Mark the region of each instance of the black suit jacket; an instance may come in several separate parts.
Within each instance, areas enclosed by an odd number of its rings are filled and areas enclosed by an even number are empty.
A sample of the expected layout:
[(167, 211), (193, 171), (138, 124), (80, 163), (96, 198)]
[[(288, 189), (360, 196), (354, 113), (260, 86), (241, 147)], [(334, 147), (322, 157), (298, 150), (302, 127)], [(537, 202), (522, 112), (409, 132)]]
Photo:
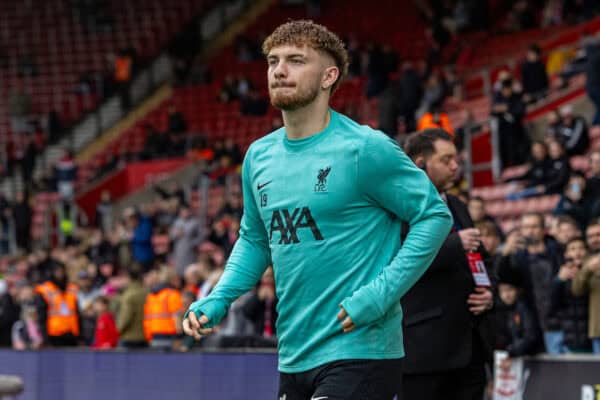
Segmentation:
[[(404, 313), (403, 325), (405, 353), (404, 369), (406, 373), (427, 373), (466, 367), (474, 357), (483, 361), (491, 360), (494, 342), (493, 331), (493, 322), (488, 312), (476, 317), (468, 310), (467, 297), (474, 292), (475, 285), (459, 235), (456, 231), (473, 227), (473, 223), (464, 204), (458, 198), (448, 195), (448, 206), (453, 216), (455, 227), (446, 239), (434, 261), (422, 277), (401, 300)], [(480, 245), (479, 250), (484, 258), (488, 255)], [(489, 274), (491, 270), (487, 264)]]

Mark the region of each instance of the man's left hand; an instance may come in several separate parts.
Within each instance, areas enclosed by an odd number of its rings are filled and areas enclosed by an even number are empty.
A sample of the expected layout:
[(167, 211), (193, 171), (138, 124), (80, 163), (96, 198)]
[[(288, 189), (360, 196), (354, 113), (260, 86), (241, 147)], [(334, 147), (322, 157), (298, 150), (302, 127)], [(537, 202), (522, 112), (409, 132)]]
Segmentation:
[(469, 311), (473, 313), (474, 315), (478, 315), (492, 308), (493, 302), (493, 295), (490, 289), (482, 287), (476, 287), (474, 293), (470, 294), (467, 303), (469, 306)]
[(351, 318), (347, 313), (344, 308), (340, 305), (341, 310), (339, 312), (337, 316), (337, 319), (342, 322), (343, 333), (347, 333), (352, 331), (356, 328)]

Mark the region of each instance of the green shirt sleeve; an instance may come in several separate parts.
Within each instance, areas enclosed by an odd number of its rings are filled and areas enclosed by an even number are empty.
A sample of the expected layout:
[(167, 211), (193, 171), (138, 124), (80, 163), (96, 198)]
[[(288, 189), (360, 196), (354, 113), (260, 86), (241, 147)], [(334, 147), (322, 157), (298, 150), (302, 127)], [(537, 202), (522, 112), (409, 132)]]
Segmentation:
[(452, 219), (450, 212), (426, 174), (411, 161), (394, 141), (380, 133), (372, 133), (359, 153), (358, 166), (358, 180), (361, 191), (368, 201), (389, 211), (410, 225), (409, 233), (397, 254), (373, 281), (357, 290), (348, 298), (343, 301), (342, 305), (357, 327), (370, 324), (381, 318), (391, 307), (399, 302), (401, 298), (419, 279), (430, 265), (451, 229)]
[(189, 312), (193, 312), (199, 317), (203, 314), (207, 316), (209, 320), (207, 327), (217, 325), (225, 315), (232, 302), (256, 285), (267, 266), (271, 264), (271, 258), (267, 233), (259, 213), (252, 189), (252, 182), (250, 178), (251, 151), (249, 149), (242, 168), (242, 186), (244, 202), (244, 210), (240, 226), (240, 235), (234, 246), (226, 265), (224, 273), (210, 295), (193, 303), (185, 314), (184, 319), (188, 316)]

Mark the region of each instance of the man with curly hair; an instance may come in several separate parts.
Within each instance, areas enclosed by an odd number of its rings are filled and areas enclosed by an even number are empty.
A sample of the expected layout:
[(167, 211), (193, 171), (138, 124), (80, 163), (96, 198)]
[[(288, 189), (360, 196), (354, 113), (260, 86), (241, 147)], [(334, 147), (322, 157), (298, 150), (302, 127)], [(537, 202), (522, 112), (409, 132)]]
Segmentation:
[[(276, 326), (278, 340), (280, 381), (279, 400), (344, 399), (391, 400), (399, 390), (403, 351), (401, 298), (426, 270), (451, 228), (451, 215), (425, 173), (414, 165), (395, 142), (382, 133), (360, 125), (329, 108), (330, 97), (347, 72), (348, 57), (342, 41), (324, 26), (303, 20), (288, 22), (278, 27), (264, 42), (263, 49), (268, 65), (268, 81), (271, 104), (282, 111), (284, 126), (253, 143), (246, 154), (242, 171), (244, 210), (240, 233), (220, 282), (208, 297), (192, 304), (184, 318), (184, 331), (198, 339), (211, 332), (235, 299), (255, 286), (268, 265), (273, 265), (279, 314)], [(410, 233), (401, 246), (401, 220), (410, 224)]]

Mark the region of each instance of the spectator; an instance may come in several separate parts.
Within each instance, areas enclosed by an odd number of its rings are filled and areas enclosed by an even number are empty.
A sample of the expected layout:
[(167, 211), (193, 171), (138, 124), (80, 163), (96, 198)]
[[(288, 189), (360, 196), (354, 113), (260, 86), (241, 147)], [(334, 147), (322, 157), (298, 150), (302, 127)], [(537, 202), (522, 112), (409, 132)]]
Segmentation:
[(54, 167), (58, 190), (63, 200), (72, 200), (74, 193), (74, 187), (77, 176), (77, 172), (78, 168), (75, 162), (72, 151), (65, 149), (61, 158)]
[(171, 239), (169, 235), (167, 226), (171, 224), (160, 225), (154, 230), (152, 237), (152, 244), (156, 262), (161, 263), (167, 263), (171, 249)]
[(48, 113), (47, 120), (46, 131), (48, 136), (48, 140), (50, 143), (54, 143), (62, 136), (62, 132), (63, 128), (59, 112), (54, 109)]
[[(187, 266), (184, 272), (183, 277), (184, 282), (183, 287), (183, 292), (192, 293), (194, 296), (194, 300), (197, 298), (199, 290), (200, 279), (200, 275), (199, 266), (195, 263)], [(186, 309), (185, 307), (182, 308)]]
[(592, 216), (591, 214), (593, 203), (596, 199), (589, 197), (589, 192), (586, 187), (586, 180), (583, 174), (576, 171), (571, 173), (571, 174), (568, 182), (554, 211), (554, 214), (561, 215), (565, 215), (569, 216), (575, 220), (579, 227), (585, 227)]
[(585, 295), (589, 296), (589, 315), (588, 319), (589, 329), (588, 335), (592, 342), (593, 350), (594, 354), (600, 354), (600, 254), (595, 253), (584, 260), (582, 268), (578, 271), (573, 279), (572, 288), (573, 294), (577, 296), (581, 296)]
[(595, 115), (592, 122), (592, 125), (600, 125), (600, 35), (597, 34), (596, 36), (587, 40), (584, 45), (587, 59), (585, 69), (587, 78), (586, 81), (586, 90), (589, 97), (595, 105), (596, 109)]
[(29, 251), (31, 247), (31, 236), (32, 210), (29, 201), (24, 192), (20, 191), (15, 194), (15, 202), (12, 207), (12, 213), (14, 224), (16, 244), (18, 248), (27, 251)]
[(37, 350), (43, 347), (44, 341), (41, 327), (39, 323), (37, 307), (32, 304), (22, 305), (21, 319), (15, 322), (12, 328), (12, 347), (16, 350)]
[(225, 76), (218, 98), (221, 102), (226, 103), (239, 99), (239, 96), (237, 88), (237, 83), (232, 75)]
[(233, 165), (242, 165), (243, 157), (240, 149), (238, 145), (232, 137), (227, 137), (223, 143), (223, 154), (229, 157)]
[(49, 280), (37, 286), (35, 291), (41, 298), (42, 309), (40, 311), (40, 321), (45, 330), (50, 345), (55, 347), (70, 346), (76, 346), (80, 335), (79, 316), (77, 301), (76, 288), (72, 285), (68, 283), (65, 266), (61, 262), (56, 262), (53, 266), (52, 274)]
[(446, 90), (441, 73), (435, 72), (430, 74), (425, 83), (424, 88), (421, 105), (422, 112), (440, 110), (445, 99), (446, 95)]
[(172, 139), (170, 134), (168, 131), (164, 132), (160, 132), (152, 124), (145, 124), (146, 136), (146, 140), (142, 154), (142, 159), (154, 159), (164, 157), (168, 155), (167, 153), (172, 145)]
[(144, 304), (146, 300), (147, 292), (142, 282), (142, 268), (138, 265), (134, 265), (127, 269), (128, 284), (125, 290), (121, 295), (119, 299), (119, 310), (117, 316), (117, 325), (120, 338), (119, 346), (128, 349), (142, 348), (147, 347), (144, 332)]
[(25, 91), (23, 84), (19, 82), (12, 90), (9, 95), (8, 101), (9, 105), (9, 113), (11, 121), (11, 129), (13, 133), (17, 135), (30, 132), (29, 120), (32, 106), (31, 96)]
[(153, 252), (152, 241), (153, 225), (150, 216), (145, 214), (142, 212), (136, 213), (134, 210), (127, 211), (127, 224), (132, 228), (133, 234), (131, 240), (132, 252), (133, 260), (139, 263), (143, 266), (145, 271), (148, 271), (153, 265), (154, 254)]
[(503, 238), (504, 235), (502, 230), (494, 218), (487, 214), (485, 201), (480, 197), (471, 197), (468, 201), (467, 206), (470, 216), (474, 223), (475, 224), (486, 221), (491, 223), (495, 228), (497, 232), (499, 238)]
[(571, 291), (572, 280), (581, 268), (583, 261), (587, 254), (587, 249), (585, 245), (585, 241), (581, 238), (576, 238), (569, 241), (566, 245), (564, 256), (564, 262), (560, 268), (558, 275), (555, 277), (552, 286), (552, 299), (549, 314), (557, 318), (560, 323), (563, 336), (562, 345), (560, 349), (560, 353), (574, 353), (588, 352), (591, 348), (588, 338), (588, 298), (582, 297), (574, 296)]
[(26, 191), (32, 187), (32, 179), (33, 173), (35, 166), (36, 159), (38, 152), (33, 136), (28, 135), (25, 139), (24, 146), (23, 154), (20, 163), (22, 176)]
[(257, 89), (253, 88), (249, 89), (247, 94), (241, 96), (240, 103), (240, 114), (247, 116), (263, 116), (267, 114), (268, 108), (268, 102), (261, 94)]
[[(500, 256), (500, 250), (502, 242), (500, 234), (498, 230), (498, 226), (494, 222), (487, 220), (483, 220), (475, 224), (475, 227), (480, 230), (481, 238), (481, 242), (485, 249), (491, 257), (492, 262), (488, 263), (490, 268), (494, 268), (495, 259)], [(496, 273), (492, 273), (493, 277), (498, 275)]]
[[(532, 355), (540, 351), (543, 347), (542, 337), (535, 312), (530, 303), (525, 300), (521, 283), (517, 277), (512, 277), (508, 276), (501, 279), (498, 285), (499, 303), (497, 311), (498, 329), (496, 348), (504, 350), (508, 352), (509, 358), (521, 357), (527, 355)], [(509, 363), (510, 359), (504, 362)]]
[(433, 129), (437, 128), (442, 129), (451, 135), (454, 135), (454, 131), (451, 125), (449, 117), (447, 113), (438, 108), (435, 108), (422, 115), (418, 122), (417, 130), (422, 131), (428, 129)]
[(562, 192), (569, 179), (570, 173), (570, 165), (569, 160), (561, 143), (555, 140), (550, 140), (548, 143), (549, 154), (551, 162), (551, 167), (548, 172), (545, 183), (542, 187), (538, 187), (539, 193), (544, 194), (557, 194)]
[(574, 116), (572, 106), (565, 106), (560, 111), (561, 117), (562, 117), (560, 126), (557, 130), (556, 138), (563, 143), (567, 153), (569, 156), (585, 154), (589, 146), (589, 134), (586, 120), (581, 116)]
[(529, 147), (529, 141), (523, 125), (522, 120), (525, 114), (525, 105), (519, 93), (514, 92), (512, 80), (504, 80), (502, 84), (500, 92), (494, 96), (492, 107), (492, 114), (498, 123), (498, 132), (500, 148), (500, 156), (503, 167), (520, 164), (525, 161), (525, 156), (526, 152)]
[[(554, 237), (557, 243), (558, 249), (561, 255), (564, 253), (565, 249), (567, 243), (573, 239), (582, 236), (581, 230), (574, 219), (568, 216), (564, 215), (560, 216), (556, 219), (556, 232), (554, 233)], [(560, 259), (562, 263), (562, 255)]]
[(168, 132), (175, 134), (185, 134), (187, 131), (187, 123), (182, 113), (178, 111), (175, 105), (170, 105), (168, 109)]
[(536, 213), (526, 213), (521, 218), (520, 229), (510, 234), (507, 239), (496, 269), (500, 280), (510, 277), (515, 277), (522, 283), (524, 291), (524, 299), (536, 310), (536, 314), (543, 332), (547, 351), (553, 353), (559, 353), (560, 334), (556, 332), (561, 328), (558, 320), (548, 318), (548, 311), (550, 306), (552, 281), (558, 272), (560, 255), (553, 240), (544, 237), (544, 216)]
[(589, 178), (587, 179), (586, 186), (589, 195), (591, 199), (595, 199), (592, 212), (593, 216), (595, 217), (600, 215), (600, 148), (592, 151), (589, 155), (589, 164), (590, 168), (589, 173)]
[(19, 320), (21, 309), (20, 311), (19, 303), (17, 298), (18, 290), (14, 282), (8, 282), (5, 280), (0, 280), (0, 284), (3, 284), (5, 291), (3, 294), (0, 289), (0, 347), (10, 347), (12, 342), (11, 333), (12, 326)]
[(509, 179), (509, 181), (521, 182), (516, 185), (517, 190), (506, 197), (513, 200), (538, 195), (543, 187), (550, 172), (552, 166), (551, 161), (547, 155), (547, 147), (544, 142), (536, 141), (531, 145), (531, 154), (527, 171), (523, 174)]
[(559, 110), (556, 109), (547, 114), (547, 125), (546, 137), (552, 138), (556, 138), (560, 137), (560, 131), (562, 127), (562, 116)]
[(274, 277), (272, 268), (268, 268), (264, 273), (257, 287), (245, 300), (242, 306), (242, 311), (245, 317), (252, 322), (254, 329), (254, 334), (262, 337), (266, 339), (273, 339), (272, 345), (275, 345), (277, 312), (276, 310), (277, 304), (277, 299), (275, 293)]
[(381, 48), (378, 44), (370, 43), (367, 46), (367, 81), (366, 92), (367, 98), (371, 98), (377, 96), (386, 88), (388, 81), (388, 75), (386, 69), (385, 57)]
[(199, 276), (201, 281), (197, 294), (197, 300), (208, 296), (214, 287), (218, 282), (223, 272), (223, 267), (219, 264), (211, 257), (202, 256), (198, 263)]
[(112, 226), (112, 217), (113, 207), (112, 203), (111, 194), (109, 190), (102, 190), (100, 202), (96, 205), (96, 209), (95, 222), (97, 227), (100, 228), (102, 233), (108, 233)]
[(416, 128), (415, 114), (421, 102), (422, 96), (422, 92), (421, 81), (415, 70), (413, 64), (406, 62), (403, 66), (402, 75), (399, 82), (399, 86), (398, 90), (401, 96), (400, 103), (400, 113), (404, 120), (406, 132), (414, 132)]
[(183, 275), (185, 268), (196, 260), (196, 247), (203, 241), (203, 235), (201, 227), (197, 218), (193, 216), (190, 208), (186, 206), (182, 206), (179, 212), (179, 216), (171, 227), (170, 236), (173, 242), (173, 259), (176, 270), (179, 275)]
[(526, 60), (521, 65), (521, 73), (524, 97), (525, 102), (534, 102), (544, 97), (548, 89), (549, 84), (544, 63), (540, 60), (541, 50), (538, 45), (535, 44), (530, 46), (527, 52)]
[(600, 252), (600, 218), (597, 218), (591, 221), (590, 221), (586, 230), (586, 243), (590, 252), (592, 253), (596, 253)]
[[(77, 295), (78, 307), (80, 314), (80, 333), (81, 339), (85, 345), (91, 345), (93, 344), (96, 319), (93, 306), (94, 302), (101, 294), (101, 289), (93, 286), (93, 278), (86, 268), (78, 272), (78, 288)], [(98, 268), (94, 265), (90, 265), (91, 268)]]
[(97, 318), (94, 342), (92, 347), (95, 349), (108, 349), (115, 348), (118, 342), (119, 336), (112, 313), (109, 310), (109, 301), (107, 297), (103, 296), (98, 296), (93, 303), (94, 312)]
[(178, 337), (181, 333), (181, 319), (183, 312), (181, 294), (175, 287), (177, 276), (174, 270), (167, 266), (162, 266), (159, 272), (158, 284), (151, 289), (146, 298), (144, 305), (144, 331), (146, 339), (152, 348), (168, 350), (179, 348)]
[(114, 58), (114, 82), (115, 82), (120, 95), (121, 103), (121, 107), (123, 111), (127, 112), (130, 107), (129, 84), (131, 80), (133, 72), (133, 57), (127, 50), (121, 50)]

